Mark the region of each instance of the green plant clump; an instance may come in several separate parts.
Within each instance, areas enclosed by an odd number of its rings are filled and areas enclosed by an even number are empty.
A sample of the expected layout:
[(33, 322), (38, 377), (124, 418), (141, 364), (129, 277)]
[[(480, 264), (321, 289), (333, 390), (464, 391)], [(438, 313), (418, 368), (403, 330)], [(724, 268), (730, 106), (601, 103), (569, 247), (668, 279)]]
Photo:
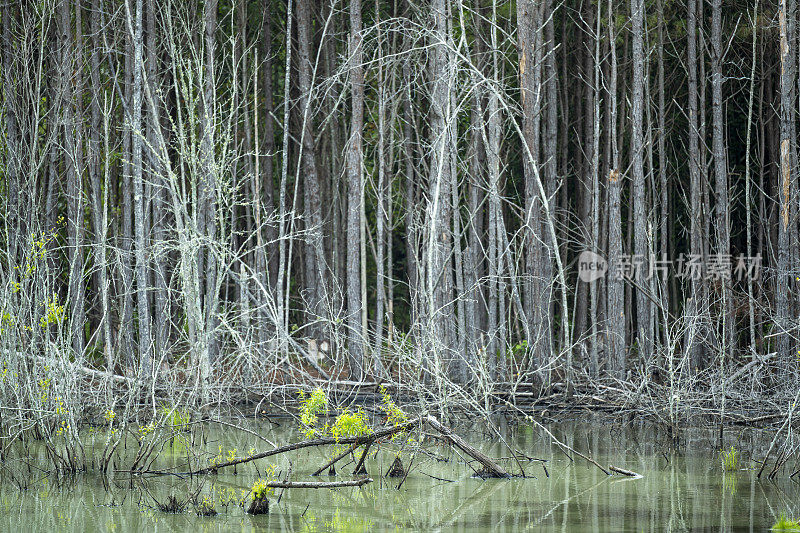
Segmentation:
[[(382, 400), (379, 407), (386, 417), (386, 422), (389, 426), (394, 427), (407, 423), (409, 419), (408, 415), (395, 403), (384, 386), (381, 384), (380, 391), (382, 395)], [(413, 444), (413, 439), (406, 429), (392, 435), (391, 440), (394, 441), (402, 439), (406, 439), (408, 444)]]
[(723, 450), (721, 453), (722, 464), (724, 472), (732, 472), (738, 470), (739, 468), (738, 451), (732, 446), (728, 451)]
[(800, 523), (796, 520), (790, 519), (782, 512), (777, 522), (773, 525), (772, 530), (781, 531), (800, 531)]
[(357, 437), (367, 435), (372, 432), (366, 415), (360, 407), (357, 411), (353, 412), (348, 409), (344, 409), (337, 417), (331, 429), (331, 435), (338, 441), (344, 437)]
[(162, 414), (165, 418), (165, 425), (175, 428), (185, 428), (191, 421), (190, 413), (186, 410), (182, 411), (175, 407), (171, 408), (163, 405), (161, 409)]
[(215, 507), (215, 504), (213, 498), (205, 495), (197, 506), (196, 511), (197, 515), (202, 516), (216, 516), (218, 513)]
[(327, 411), (328, 401), (326, 394), (321, 388), (317, 388), (311, 394), (307, 396), (304, 391), (300, 391), (300, 407), (301, 415), (300, 419), (304, 434), (307, 439), (313, 438), (318, 432), (317, 424), (319, 415)]
[(252, 515), (265, 514), (269, 513), (269, 504), (268, 495), (274, 494), (274, 489), (268, 486), (268, 482), (262, 479), (258, 479), (251, 488), (252, 500), (247, 512)]

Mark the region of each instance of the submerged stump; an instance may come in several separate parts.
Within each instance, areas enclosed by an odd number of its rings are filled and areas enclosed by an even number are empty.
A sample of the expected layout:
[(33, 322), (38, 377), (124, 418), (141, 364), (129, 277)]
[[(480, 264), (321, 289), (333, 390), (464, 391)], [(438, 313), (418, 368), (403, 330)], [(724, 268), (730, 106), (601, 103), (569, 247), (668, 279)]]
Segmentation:
[(247, 512), (252, 515), (268, 514), (269, 510), (269, 500), (264, 496), (262, 497), (254, 497), (249, 507)]
[(180, 501), (173, 495), (169, 495), (165, 502), (156, 502), (159, 510), (166, 513), (181, 513), (185, 510), (186, 503)]
[(403, 477), (407, 474), (405, 470), (399, 456), (394, 459), (394, 460), (389, 470), (386, 475), (387, 477), (396, 478)]

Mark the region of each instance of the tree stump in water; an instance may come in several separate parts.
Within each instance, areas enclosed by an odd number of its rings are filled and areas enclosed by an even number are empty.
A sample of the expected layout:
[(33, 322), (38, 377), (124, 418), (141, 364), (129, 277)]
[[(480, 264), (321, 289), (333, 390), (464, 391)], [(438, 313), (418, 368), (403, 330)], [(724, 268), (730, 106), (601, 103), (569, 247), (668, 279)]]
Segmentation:
[(386, 475), (388, 477), (396, 478), (405, 476), (406, 472), (400, 459), (398, 455), (395, 459)]
[(269, 510), (269, 501), (266, 496), (258, 498), (254, 497), (249, 507), (247, 512), (252, 515), (268, 514)]

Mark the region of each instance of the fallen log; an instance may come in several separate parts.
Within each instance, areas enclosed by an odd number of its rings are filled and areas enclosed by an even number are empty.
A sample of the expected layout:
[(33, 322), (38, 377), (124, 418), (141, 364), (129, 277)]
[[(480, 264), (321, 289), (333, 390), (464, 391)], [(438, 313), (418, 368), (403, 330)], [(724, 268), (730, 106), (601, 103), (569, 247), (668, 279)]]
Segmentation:
[(614, 465), (609, 465), (608, 470), (616, 473), (630, 477), (642, 477), (641, 475), (635, 472), (625, 469), (613, 466)]
[(305, 482), (279, 481), (266, 483), (266, 487), (287, 489), (296, 488), (304, 488), (313, 489), (328, 488), (351, 487), (359, 487), (369, 483), (374, 482), (372, 478), (366, 477), (361, 479), (344, 481), (320, 482), (315, 482), (309, 481)]
[[(348, 444), (352, 445), (349, 452), (363, 444), (369, 445), (382, 439), (404, 431), (421, 424), (426, 423), (438, 432), (453, 445), (480, 463), (484, 468), (477, 473), (482, 477), (505, 478), (513, 477), (508, 472), (483, 453), (473, 447), (429, 414), (409, 420), (402, 424), (376, 431), (370, 434), (356, 437), (345, 437), (339, 438), (327, 437), (308, 440), (286, 445), (245, 457), (235, 459), (186, 473), (190, 475), (196, 475), (212, 473), (224, 468), (288, 452), (310, 447)], [(334, 463), (346, 454), (342, 454), (329, 464)], [(365, 455), (362, 455), (362, 464)]]
[(196, 470), (187, 474), (194, 475), (205, 474), (214, 472), (220, 469), (296, 450), (310, 447), (330, 445), (353, 444), (364, 444), (370, 441), (377, 440), (384, 438), (411, 428), (419, 424), (422, 418), (415, 418), (403, 424), (377, 431), (368, 435), (353, 437), (334, 438), (330, 437), (319, 438), (286, 445), (245, 457), (239, 458)]
[(367, 473), (366, 469), (364, 466), (364, 462), (371, 446), (372, 440), (365, 445), (361, 456), (354, 470), (353, 475), (366, 475)]
[(459, 436), (451, 432), (451, 430), (440, 423), (430, 415), (426, 417), (426, 422), (449, 440), (452, 444), (483, 465), (484, 470), (478, 473), (482, 477), (508, 478), (512, 476), (487, 456), (478, 450), (468, 444)]

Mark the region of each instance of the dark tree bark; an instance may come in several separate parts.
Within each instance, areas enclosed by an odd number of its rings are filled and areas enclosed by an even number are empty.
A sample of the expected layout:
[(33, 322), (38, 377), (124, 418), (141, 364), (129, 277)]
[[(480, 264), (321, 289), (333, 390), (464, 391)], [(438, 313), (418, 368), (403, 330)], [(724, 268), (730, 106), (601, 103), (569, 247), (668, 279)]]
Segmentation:
[[(317, 169), (315, 137), (312, 122), (313, 111), (310, 100), (311, 96), (313, 59), (311, 48), (313, 37), (311, 25), (311, 0), (298, 0), (297, 5), (298, 41), (298, 67), (299, 111), (301, 118), (302, 157), (299, 163), (302, 169), (304, 189), (303, 194), (307, 240), (304, 262), (306, 279), (305, 286), (308, 300), (307, 315), (313, 336), (327, 330), (318, 323), (329, 315), (326, 308), (328, 287), (323, 238), (323, 221), (319, 177)], [(355, 361), (358, 366), (350, 370), (355, 374), (360, 374), (361, 370), (359, 363)]]
[[(727, 166), (727, 150), (725, 145), (722, 89), (723, 81), (722, 67), (723, 55), (722, 28), (722, 9), (721, 0), (712, 0), (711, 56), (712, 64), (712, 117), (713, 123), (712, 142), (715, 176), (715, 225), (717, 256), (725, 265), (725, 259), (730, 253), (730, 227)], [(723, 361), (733, 344), (733, 315), (732, 311), (730, 269), (722, 275), (720, 282), (722, 305), (722, 343), (720, 353)]]
[(100, 70), (101, 62), (100, 54), (101, 42), (100, 0), (93, 0), (91, 6), (90, 25), (92, 37), (92, 43), (90, 63), (91, 93), (90, 107), (91, 111), (88, 150), (89, 167), (92, 201), (92, 218), (94, 238), (97, 245), (93, 254), (95, 262), (95, 284), (100, 301), (101, 318), (99, 326), (101, 330), (100, 338), (106, 363), (106, 369), (110, 372), (114, 372), (114, 360), (110, 327), (109, 284), (107, 265), (106, 237), (108, 232), (107, 224), (107, 203), (103, 198), (104, 187), (100, 185), (103, 171), (101, 164), (101, 141), (100, 132), (102, 131)]
[(434, 359), (435, 367), (446, 369), (451, 358), (455, 327), (453, 307), (452, 243), (452, 219), (451, 196), (452, 179), (450, 162), (451, 136), (449, 117), (451, 106), (450, 84), (453, 80), (451, 52), (449, 48), (447, 3), (443, 0), (432, 0), (431, 5), (433, 25), (430, 44), (429, 78), (432, 87), (430, 97), (430, 149), (425, 237), (425, 286), (426, 316), (429, 327), (425, 333), (430, 347), (428, 351)]
[(793, 134), (796, 117), (795, 83), (796, 69), (795, 44), (796, 4), (795, 0), (779, 0), (779, 19), (780, 41), (779, 51), (781, 67), (780, 72), (780, 169), (777, 187), (779, 211), (777, 253), (776, 294), (776, 325), (778, 329), (777, 349), (780, 357), (787, 358), (791, 356), (791, 343), (789, 333), (792, 302), (789, 290), (792, 258), (790, 237), (791, 231), (791, 202), (795, 195), (796, 186), (792, 174), (795, 170), (796, 155), (795, 138)]
[[(608, 98), (610, 99), (611, 127), (609, 134), (611, 141), (611, 162), (608, 169), (608, 201), (609, 265), (611, 270), (608, 277), (607, 300), (608, 332), (608, 360), (607, 367), (610, 374), (621, 379), (625, 376), (626, 360), (624, 288), (622, 280), (615, 271), (622, 257), (622, 234), (621, 201), (622, 178), (617, 127), (618, 102), (617, 91), (617, 74), (618, 70), (616, 50), (616, 35), (614, 25), (608, 25), (611, 57), (610, 77), (608, 83)], [(608, 0), (609, 18), (614, 17), (613, 2)]]
[[(700, 133), (698, 122), (698, 91), (697, 68), (698, 61), (697, 46), (697, 23), (696, 0), (688, 0), (687, 33), (688, 104), (688, 139), (689, 149), (688, 160), (690, 183), (690, 254), (696, 258), (703, 257), (702, 216), (701, 183)], [(703, 293), (702, 289), (703, 285), (702, 279), (691, 278), (691, 300), (687, 306), (687, 314), (694, 317), (700, 310), (700, 306)], [(700, 368), (704, 365), (702, 347), (696, 339), (694, 334), (690, 334), (690, 342), (689, 349), (692, 367)]]
[(351, 375), (359, 380), (363, 371), (364, 347), (366, 340), (362, 335), (361, 319), (362, 307), (367, 304), (361, 299), (361, 240), (362, 206), (364, 199), (364, 188), (362, 171), (363, 145), (364, 79), (362, 60), (363, 52), (361, 44), (362, 17), (360, 0), (351, 0), (350, 5), (349, 64), (352, 96), (351, 130), (347, 150), (348, 203), (347, 230), (347, 305), (348, 347)]
[(71, 26), (70, 4), (65, 0), (59, 4), (58, 27), (61, 46), (61, 56), (60, 75), (63, 129), (64, 161), (67, 203), (67, 235), (69, 268), (68, 301), (71, 308), (71, 325), (72, 347), (77, 357), (83, 356), (85, 345), (84, 325), (85, 319), (85, 288), (83, 274), (84, 251), (83, 196), (83, 157), (82, 148), (83, 130), (80, 119), (81, 109), (80, 93), (82, 86), (80, 69), (72, 69), (80, 59), (73, 54), (75, 49), (82, 51), (80, 24), (80, 9), (76, 13), (76, 28), (79, 32), (74, 35)]
[(525, 182), (525, 218), (524, 222), (525, 248), (525, 271), (524, 296), (526, 321), (525, 334), (531, 347), (534, 366), (539, 367), (546, 358), (543, 330), (548, 307), (547, 302), (542, 300), (543, 288), (550, 281), (542, 279), (545, 258), (542, 247), (541, 200), (536, 182), (540, 164), (541, 116), (541, 105), (543, 88), (542, 77), (542, 3), (536, 4), (530, 0), (517, 1), (518, 46), (521, 95), (523, 115), (522, 119), (524, 139), (533, 160), (525, 156), (524, 170)]
[[(645, 268), (650, 255), (650, 246), (648, 240), (648, 232), (643, 230), (648, 227), (648, 208), (645, 188), (643, 119), (644, 103), (644, 66), (645, 61), (644, 50), (644, 23), (645, 11), (644, 0), (630, 0), (631, 20), (633, 76), (632, 80), (631, 103), (631, 156), (633, 219), (637, 229), (634, 233), (634, 253), (644, 258), (643, 268)], [(646, 360), (653, 351), (653, 341), (651, 328), (650, 301), (645, 293), (640, 289), (636, 289), (636, 314), (637, 336), (641, 356)], [(643, 285), (646, 271), (639, 273), (637, 281)]]

